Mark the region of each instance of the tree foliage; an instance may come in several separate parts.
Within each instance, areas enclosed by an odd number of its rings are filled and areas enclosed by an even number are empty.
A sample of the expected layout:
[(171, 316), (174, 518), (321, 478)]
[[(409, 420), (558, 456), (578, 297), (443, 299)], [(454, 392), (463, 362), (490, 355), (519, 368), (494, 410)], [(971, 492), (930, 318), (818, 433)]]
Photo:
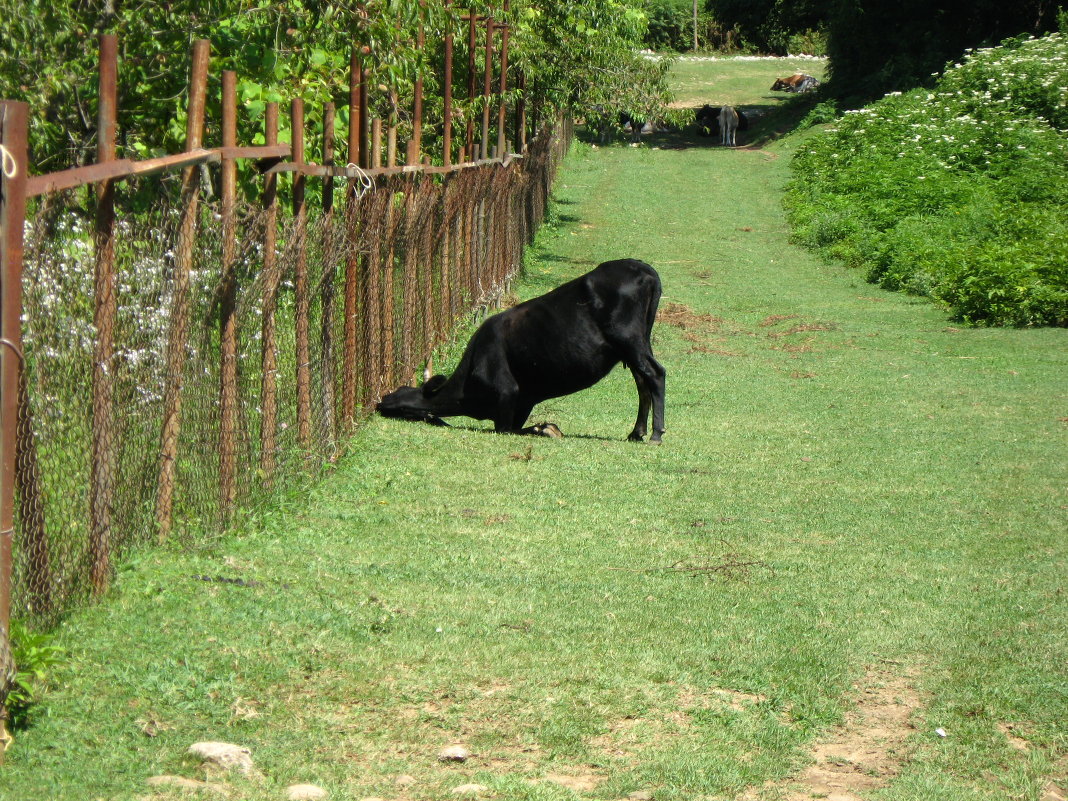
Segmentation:
[[(91, 161), (96, 128), (97, 35), (115, 32), (120, 42), (119, 93), (121, 155), (138, 158), (179, 150), (183, 145), (191, 42), (208, 38), (212, 51), (209, 120), (218, 120), (219, 75), (225, 68), (237, 71), (242, 142), (262, 142), (262, 115), (267, 103), (304, 98), (313, 130), (324, 102), (337, 102), (340, 137), (346, 134), (349, 57), (352, 47), (366, 47), (365, 64), (371, 71), (372, 114), (384, 118), (394, 112), (404, 137), (416, 77), (423, 78), (428, 124), (441, 119), (443, 40), (447, 30), (456, 34), (455, 110), (460, 121), (480, 113), (480, 99), (466, 98), (466, 28), (457, 9), (440, 0), (424, 3), (411, 0), (177, 0), (167, 3), (139, 0), (98, 3), (85, 0), (0, 0), (0, 97), (29, 101), (31, 108), (31, 149), (37, 173)], [(527, 105), (535, 113), (608, 102), (622, 109), (666, 96), (662, 71), (650, 69), (637, 54), (648, 23), (640, 0), (582, 0), (565, 4), (544, 0), (515, 0), (506, 16), (501, 7), (479, 2), (464, 5), (510, 23), (510, 65), (526, 75)], [(481, 35), (476, 53), (477, 86), (482, 86), (483, 53)], [(416, 47), (419, 26), (425, 30), (426, 46)], [(424, 134), (432, 142), (437, 132), (432, 124)], [(208, 129), (206, 142), (217, 141), (217, 131)]]
[(806, 35), (813, 40), (813, 33), (824, 27), (828, 19), (828, 3), (820, 0), (707, 0), (707, 6), (722, 28), (735, 28), (743, 42), (751, 49), (773, 54), (785, 55), (790, 52), (792, 42), (798, 35)]
[(830, 67), (832, 76), (832, 91), (843, 97), (870, 98), (920, 85), (930, 85), (934, 74), (940, 73), (947, 62), (958, 59), (966, 49), (994, 45), (1006, 38), (1026, 33), (1041, 34), (1055, 29), (1059, 4), (1053, 0), (1020, 0), (1011, 4), (998, 0), (945, 0), (935, 3), (918, 0), (835, 0), (828, 18)]

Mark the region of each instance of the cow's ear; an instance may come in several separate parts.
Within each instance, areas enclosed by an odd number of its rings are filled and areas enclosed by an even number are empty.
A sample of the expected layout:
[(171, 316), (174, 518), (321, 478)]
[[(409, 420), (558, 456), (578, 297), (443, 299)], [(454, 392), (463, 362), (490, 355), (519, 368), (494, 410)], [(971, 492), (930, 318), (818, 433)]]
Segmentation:
[(434, 376), (425, 382), (422, 386), (422, 390), (425, 397), (429, 397), (437, 393), (447, 381), (446, 376), (438, 374)]

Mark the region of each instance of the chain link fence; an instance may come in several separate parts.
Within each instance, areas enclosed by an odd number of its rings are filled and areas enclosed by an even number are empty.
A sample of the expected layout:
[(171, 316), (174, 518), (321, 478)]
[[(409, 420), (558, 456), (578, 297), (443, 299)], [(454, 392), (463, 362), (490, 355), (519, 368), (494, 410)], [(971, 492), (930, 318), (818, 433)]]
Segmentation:
[[(523, 251), (544, 215), (552, 181), (572, 133), (567, 123), (543, 130), (521, 159), (433, 174), (418, 170), (345, 184), (348, 190), (333, 209), (284, 214), (257, 201), (236, 208), (234, 230), (225, 230), (219, 200), (204, 199), (198, 207), (190, 270), (181, 269), (182, 211), (179, 202), (158, 202), (148, 211), (120, 215), (116, 224), (113, 346), (101, 348), (93, 223), (84, 211), (85, 191), (50, 194), (27, 223), (23, 279), (25, 364), (19, 385), (12, 616), (43, 629), (106, 586), (115, 559), (125, 551), (169, 538), (188, 543), (232, 524), (236, 516), (286, 486), (309, 480), (346, 450), (357, 421), (371, 412), (381, 394), (410, 379), (463, 315), (497, 300), (521, 267)], [(131, 179), (123, 193), (152, 192), (153, 184)]]

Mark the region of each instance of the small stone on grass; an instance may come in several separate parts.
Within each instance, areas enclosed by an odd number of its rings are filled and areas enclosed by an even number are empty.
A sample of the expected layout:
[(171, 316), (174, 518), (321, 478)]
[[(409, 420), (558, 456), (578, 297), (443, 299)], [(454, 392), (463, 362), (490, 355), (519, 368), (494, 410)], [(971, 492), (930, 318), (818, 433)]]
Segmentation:
[(461, 745), (453, 745), (445, 748), (440, 751), (437, 758), (442, 762), (464, 762), (471, 756), (471, 752), (465, 747)]
[(207, 767), (223, 771), (229, 771), (235, 769), (247, 776), (252, 775), (254, 771), (250, 749), (236, 745), (221, 742), (206, 741), (195, 743), (189, 747), (188, 754), (198, 758)]

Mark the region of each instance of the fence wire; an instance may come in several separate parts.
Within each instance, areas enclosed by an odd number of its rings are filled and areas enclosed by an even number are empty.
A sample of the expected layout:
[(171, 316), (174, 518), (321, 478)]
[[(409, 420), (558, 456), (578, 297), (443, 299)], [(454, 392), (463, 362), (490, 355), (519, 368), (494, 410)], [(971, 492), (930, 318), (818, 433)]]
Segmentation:
[[(94, 233), (83, 192), (50, 195), (28, 222), (23, 280), (25, 365), (20, 382), (12, 615), (35, 627), (46, 627), (105, 587), (117, 556), (167, 537), (189, 544), (232, 523), (236, 515), (283, 487), (306, 480), (343, 453), (354, 427), (383, 393), (409, 380), (462, 316), (499, 298), (521, 267), (523, 249), (544, 215), (554, 175), (571, 136), (567, 126), (541, 132), (522, 159), (434, 176), (417, 172), (377, 178), (370, 187), (338, 178), (334, 207), (325, 212), (311, 206), (321, 184), (309, 185), (307, 212), (273, 211), (261, 202), (238, 204), (233, 230), (225, 229), (219, 200), (201, 196), (186, 274), (180, 234), (184, 208), (176, 198), (135, 214), (119, 215), (113, 241), (116, 268), (113, 342), (109, 346), (99, 315)], [(152, 192), (152, 185), (129, 181), (122, 192)], [(227, 357), (227, 340), (237, 339), (233, 356)]]

